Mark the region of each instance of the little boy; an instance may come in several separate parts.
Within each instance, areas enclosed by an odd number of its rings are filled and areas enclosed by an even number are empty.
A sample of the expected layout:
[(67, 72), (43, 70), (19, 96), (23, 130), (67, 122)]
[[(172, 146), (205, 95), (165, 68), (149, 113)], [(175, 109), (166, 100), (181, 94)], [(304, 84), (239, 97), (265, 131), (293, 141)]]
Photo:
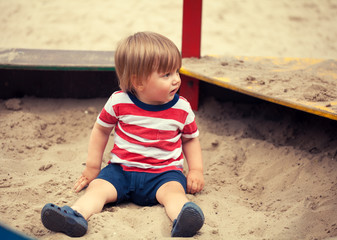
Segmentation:
[[(201, 191), (204, 187), (203, 166), (197, 126), (195, 122), (195, 117), (187, 100), (176, 95), (181, 83), (179, 72), (181, 65), (181, 56), (179, 51), (172, 41), (162, 35), (150, 32), (140, 32), (130, 36), (119, 43), (115, 55), (115, 65), (120, 84), (121, 90), (113, 93), (99, 115), (91, 133), (85, 170), (75, 184), (74, 188), (77, 193), (88, 185), (85, 194), (76, 201), (72, 207), (67, 206), (59, 207), (54, 204), (49, 203), (44, 206), (41, 213), (42, 222), (47, 229), (57, 232), (62, 232), (71, 237), (83, 236), (87, 231), (88, 225), (87, 220), (92, 214), (99, 213), (106, 203), (130, 201), (142, 206), (151, 206), (159, 203), (163, 205), (168, 216), (173, 222), (171, 237), (190, 237), (196, 234), (204, 222), (204, 216), (202, 211), (196, 204), (189, 201), (185, 192), (193, 194)], [(101, 170), (102, 157), (111, 132), (115, 127), (114, 143), (109, 164)], [(184, 155), (187, 161), (189, 169), (187, 178), (182, 174)]]

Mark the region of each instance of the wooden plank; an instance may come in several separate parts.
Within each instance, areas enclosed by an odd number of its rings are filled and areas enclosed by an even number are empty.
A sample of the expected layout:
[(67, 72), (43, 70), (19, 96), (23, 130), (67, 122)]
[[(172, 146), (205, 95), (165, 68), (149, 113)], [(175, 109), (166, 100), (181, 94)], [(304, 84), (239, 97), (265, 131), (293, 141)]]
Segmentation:
[(183, 7), (183, 15), (182, 38), (182, 57), (184, 58), (191, 57), (195, 57), (200, 58), (201, 40), (201, 34), (202, 12), (202, 0), (184, 0)]
[[(201, 33), (202, 11), (202, 0), (184, 0), (183, 7), (183, 15), (182, 38), (182, 57), (193, 57), (200, 58), (201, 40)], [(193, 110), (198, 110), (199, 94), (199, 81), (182, 75), (181, 77), (182, 81), (180, 90), (180, 94), (185, 97), (190, 103)]]
[(119, 89), (117, 77), (115, 73), (114, 58), (114, 51), (97, 51), (53, 50), (31, 49), (0, 49), (0, 98), (5, 99), (16, 97), (22, 97), (26, 95), (40, 97), (71, 97), (80, 98), (103, 97), (109, 96), (111, 92)]
[[(199, 59), (184, 59), (180, 73), (209, 83), (264, 100), (306, 112), (331, 119), (337, 120), (337, 61), (333, 60), (298, 58), (274, 58), (252, 57), (239, 57), (229, 58), (216, 56)], [(317, 88), (317, 93), (314, 92), (312, 96), (306, 91), (312, 88)], [(278, 84), (278, 91), (274, 86)]]
[(0, 49), (0, 68), (5, 69), (51, 70), (78, 70), (113, 71), (115, 70), (114, 63), (114, 51), (88, 51), (66, 50), (53, 50), (31, 49), (16, 49)]

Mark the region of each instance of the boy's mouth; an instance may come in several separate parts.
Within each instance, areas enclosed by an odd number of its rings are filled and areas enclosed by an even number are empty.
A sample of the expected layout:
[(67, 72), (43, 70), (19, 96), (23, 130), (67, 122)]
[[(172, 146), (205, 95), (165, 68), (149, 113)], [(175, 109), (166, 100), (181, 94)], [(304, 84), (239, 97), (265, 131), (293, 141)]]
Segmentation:
[(178, 88), (174, 89), (169, 93), (172, 94), (174, 93), (177, 92), (178, 89), (176, 89)]

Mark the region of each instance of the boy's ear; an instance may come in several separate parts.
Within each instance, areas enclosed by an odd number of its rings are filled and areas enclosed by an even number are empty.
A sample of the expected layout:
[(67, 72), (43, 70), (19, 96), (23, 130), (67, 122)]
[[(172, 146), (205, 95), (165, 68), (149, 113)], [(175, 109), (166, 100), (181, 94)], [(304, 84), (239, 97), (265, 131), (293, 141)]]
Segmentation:
[(131, 81), (132, 85), (136, 91), (141, 91), (144, 87), (142, 81), (138, 81), (138, 77), (136, 75), (132, 75), (131, 77)]

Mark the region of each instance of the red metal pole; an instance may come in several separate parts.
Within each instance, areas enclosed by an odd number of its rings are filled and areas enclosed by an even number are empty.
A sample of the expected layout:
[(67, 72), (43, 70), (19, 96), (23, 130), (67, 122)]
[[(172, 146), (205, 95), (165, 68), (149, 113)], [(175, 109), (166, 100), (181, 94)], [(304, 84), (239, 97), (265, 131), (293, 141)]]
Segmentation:
[[(184, 0), (183, 7), (183, 15), (182, 38), (182, 57), (184, 58), (193, 57), (200, 58), (201, 38), (201, 30), (202, 8), (202, 0)], [(190, 103), (193, 110), (198, 110), (199, 92), (199, 81), (189, 76), (181, 75), (182, 81), (180, 91), (180, 95), (186, 98)]]

